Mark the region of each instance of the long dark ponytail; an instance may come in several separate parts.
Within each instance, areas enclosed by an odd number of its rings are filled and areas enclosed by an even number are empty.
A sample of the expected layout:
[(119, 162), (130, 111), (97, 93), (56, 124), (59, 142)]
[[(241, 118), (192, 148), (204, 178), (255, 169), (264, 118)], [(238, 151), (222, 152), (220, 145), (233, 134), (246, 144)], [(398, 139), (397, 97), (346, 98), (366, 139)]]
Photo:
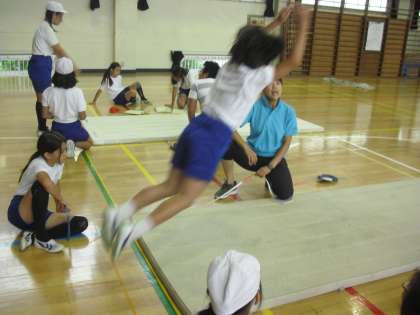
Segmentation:
[(112, 70), (118, 67), (122, 67), (121, 66), (118, 62), (112, 62), (106, 71), (104, 72), (103, 77), (101, 83), (102, 86), (107, 80), (110, 87), (111, 85), (112, 87), (113, 82), (111, 78), (111, 70)]
[(19, 178), (19, 182), (20, 182), (24, 173), (32, 161), (46, 153), (51, 153), (59, 149), (61, 150), (62, 143), (66, 142), (65, 141), (65, 137), (59, 133), (54, 131), (47, 131), (42, 134), (39, 138), (37, 142), (37, 151), (32, 155), (27, 163), (21, 172)]

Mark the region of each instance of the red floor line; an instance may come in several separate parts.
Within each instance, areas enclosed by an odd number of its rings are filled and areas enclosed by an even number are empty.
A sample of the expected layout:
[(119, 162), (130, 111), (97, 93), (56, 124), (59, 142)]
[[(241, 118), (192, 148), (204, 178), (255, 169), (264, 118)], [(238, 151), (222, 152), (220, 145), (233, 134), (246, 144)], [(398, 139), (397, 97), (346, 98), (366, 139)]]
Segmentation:
[(366, 307), (375, 315), (385, 315), (385, 313), (367, 299), (364, 296), (360, 295), (358, 291), (352, 287), (350, 287), (345, 289), (346, 292), (357, 299), (358, 302)]

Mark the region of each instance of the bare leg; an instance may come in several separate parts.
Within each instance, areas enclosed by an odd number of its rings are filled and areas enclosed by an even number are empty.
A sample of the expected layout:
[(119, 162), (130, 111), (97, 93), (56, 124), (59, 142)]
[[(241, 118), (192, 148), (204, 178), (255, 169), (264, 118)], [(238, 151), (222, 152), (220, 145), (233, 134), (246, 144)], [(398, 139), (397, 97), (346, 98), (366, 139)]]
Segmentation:
[(207, 181), (198, 180), (190, 177), (184, 177), (184, 178), (177, 194), (165, 201), (160, 204), (150, 215), (155, 225), (159, 225), (172, 217), (181, 211), (191, 206), (195, 200), (205, 189), (208, 185)]
[(185, 106), (187, 102), (187, 95), (183, 94), (179, 94), (178, 96), (177, 105), (179, 109), (183, 109)]
[(226, 178), (226, 180), (228, 184), (233, 184), (235, 179), (234, 176), (234, 169), (233, 160), (222, 160), (222, 165)]
[(166, 221), (183, 210), (191, 206), (194, 201), (204, 190), (208, 186), (208, 182), (184, 176), (182, 180), (177, 193), (172, 197), (161, 203), (151, 214), (135, 223), (134, 224), (128, 221), (124, 222), (119, 228), (112, 242), (112, 256), (114, 259), (119, 256), (125, 246), (141, 237), (156, 226)]
[(93, 142), (91, 138), (90, 137), (85, 141), (79, 141), (75, 143), (76, 147), (78, 147), (84, 150), (88, 150), (93, 144)]

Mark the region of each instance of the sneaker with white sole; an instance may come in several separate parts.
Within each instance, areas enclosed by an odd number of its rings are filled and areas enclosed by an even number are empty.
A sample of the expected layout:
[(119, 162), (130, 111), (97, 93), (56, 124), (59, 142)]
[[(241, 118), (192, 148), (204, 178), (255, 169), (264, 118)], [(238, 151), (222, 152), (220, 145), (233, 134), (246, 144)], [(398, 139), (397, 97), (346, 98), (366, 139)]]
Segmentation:
[(225, 181), (219, 190), (215, 193), (214, 198), (217, 199), (224, 199), (228, 197), (229, 196), (237, 194), (238, 190), (239, 189), (234, 187), (237, 186), (237, 182), (235, 180), (232, 184), (228, 184), (227, 181)]
[(67, 153), (67, 157), (72, 158), (74, 157), (75, 153), (75, 144), (73, 140), (68, 140), (66, 141)]
[(101, 233), (102, 233), (102, 239), (105, 246), (108, 250), (111, 247), (112, 241), (116, 232), (118, 228), (117, 224), (117, 220), (118, 209), (116, 208), (107, 208), (104, 213), (103, 216), (103, 221)]
[(112, 243), (112, 260), (114, 260), (119, 257), (122, 251), (127, 245), (131, 235), (133, 231), (133, 224), (131, 221), (127, 220), (121, 224), (116, 233)]
[(48, 240), (50, 241), (45, 242), (39, 241), (39, 240), (35, 238), (34, 242), (34, 246), (50, 253), (56, 253), (60, 252), (64, 250), (64, 246), (58, 243), (53, 239)]
[(23, 251), (24, 251), (33, 244), (34, 240), (33, 239), (33, 232), (27, 231), (23, 231), (23, 233), (20, 242), (20, 250)]

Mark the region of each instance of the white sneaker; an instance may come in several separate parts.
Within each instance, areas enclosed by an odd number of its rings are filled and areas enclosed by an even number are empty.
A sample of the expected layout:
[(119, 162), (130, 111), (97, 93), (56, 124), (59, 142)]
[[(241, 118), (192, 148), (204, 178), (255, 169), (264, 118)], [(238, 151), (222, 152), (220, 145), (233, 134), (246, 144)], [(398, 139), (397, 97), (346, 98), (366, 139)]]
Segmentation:
[(67, 157), (72, 158), (74, 157), (75, 153), (75, 144), (73, 140), (68, 140), (66, 141), (67, 151)]
[(102, 239), (106, 249), (110, 249), (112, 241), (116, 232), (118, 228), (116, 219), (117, 217), (118, 209), (116, 208), (107, 208), (104, 213), (103, 216), (103, 223), (101, 232), (102, 234)]
[(34, 243), (35, 247), (46, 251), (52, 253), (56, 253), (60, 252), (64, 250), (64, 246), (58, 243), (53, 239), (51, 239), (47, 242), (42, 242), (35, 238)]
[(127, 220), (121, 224), (116, 233), (112, 243), (112, 260), (114, 260), (119, 257), (122, 251), (128, 243), (130, 237), (133, 231), (133, 225), (131, 221)]
[(27, 248), (33, 244), (33, 232), (28, 231), (24, 231), (21, 238), (20, 243), (20, 249), (21, 251), (25, 251)]
[(75, 162), (77, 162), (80, 154), (83, 152), (83, 149), (76, 147), (74, 153), (74, 158)]

